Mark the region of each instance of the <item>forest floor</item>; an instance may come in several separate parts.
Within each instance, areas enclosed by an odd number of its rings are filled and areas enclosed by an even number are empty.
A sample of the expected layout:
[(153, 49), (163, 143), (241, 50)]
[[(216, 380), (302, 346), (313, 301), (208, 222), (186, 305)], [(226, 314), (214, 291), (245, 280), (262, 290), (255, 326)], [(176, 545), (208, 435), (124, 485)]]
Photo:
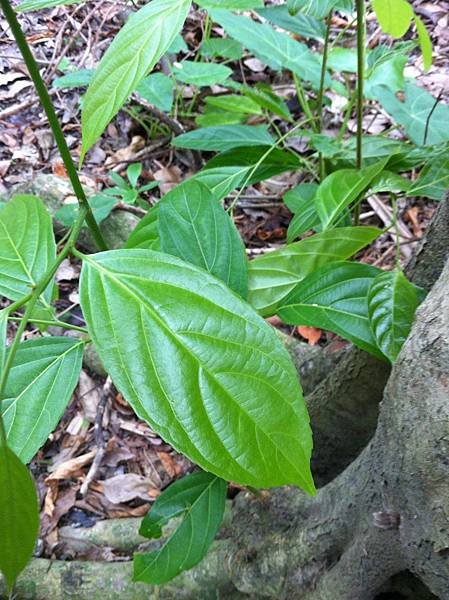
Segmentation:
[[(189, 470), (192, 466), (138, 419), (121, 395), (110, 389), (101, 376), (85, 369), (73, 400), (57, 429), (32, 464), (42, 504), (41, 556), (67, 558), (67, 549), (59, 542), (58, 527), (69, 524), (87, 528), (104, 518), (143, 516), (163, 489), (175, 479)], [(97, 0), (50, 10), (28, 13), (20, 20), (48, 85), (73, 156), (79, 156), (81, 140), (80, 109), (81, 89), (62, 90), (52, 86), (55, 79), (71, 69), (92, 69), (131, 11), (127, 1)], [(47, 122), (34, 93), (31, 81), (4, 19), (0, 15), (0, 196), (15, 186), (44, 173), (67, 177)], [(144, 196), (151, 206), (160, 196), (199, 168), (187, 151), (174, 149), (170, 144), (173, 127), (170, 116), (161, 125), (155, 117), (145, 115), (145, 128), (135, 110), (123, 110), (108, 128), (101, 141), (89, 155), (82, 171), (82, 183), (97, 192), (110, 185), (110, 171), (123, 173), (128, 165), (137, 162), (143, 164), (142, 183), (158, 181), (160, 186)], [(287, 228), (292, 216), (282, 200), (283, 194), (298, 183), (298, 173), (278, 176), (250, 188), (240, 197), (234, 217), (250, 255), (264, 253), (285, 243)], [(414, 2), (415, 10), (421, 15), (432, 36), (435, 56), (432, 68), (425, 74), (419, 54), (406, 69), (407, 74), (416, 78), (419, 85), (443, 99), (449, 99), (449, 57), (446, 50), (449, 42), (449, 2), (441, 0), (436, 2)], [(294, 117), (301, 117), (295, 89), (289, 76), (272, 72), (252, 56), (247, 56), (235, 64), (234, 79), (251, 84), (266, 82), (285, 98)], [(402, 234), (401, 255), (405, 263), (434, 212), (435, 202), (411, 199), (401, 204), (398, 223)], [(83, 324), (77, 294), (79, 266), (66, 260), (57, 276), (62, 292), (57, 309), (75, 324)], [(395, 249), (393, 238), (386, 234), (360, 255), (363, 261), (385, 268), (393, 264)], [(192, 12), (183, 31), (189, 55), (194, 56), (204, 31), (204, 16), (200, 11)], [(362, 207), (362, 222), (384, 227), (389, 225), (391, 214), (381, 200)], [(291, 329), (287, 332), (312, 344), (333, 344), (336, 348), (345, 343), (331, 334), (308, 328)], [(373, 106), (367, 110), (365, 119), (367, 132), (378, 134), (390, 128), (392, 124), (387, 113)], [(332, 102), (326, 109), (326, 134), (338, 130), (340, 114)], [(369, 46), (374, 47), (382, 36), (375, 21), (369, 21)], [(332, 37), (336, 35), (350, 22), (337, 15), (333, 20)], [(117, 559), (113, 554), (95, 549), (88, 558)], [(180, 119), (186, 131), (194, 127), (194, 119)], [(182, 92), (186, 99), (193, 97), (194, 91), (186, 85)], [(300, 152), (302, 139), (298, 137), (289, 141)], [(103, 459), (91, 472), (95, 457), (100, 451)], [(350, 119), (349, 132), (354, 132), (356, 120)], [(100, 433), (95, 434), (94, 424), (101, 422)], [(201, 93), (196, 99), (195, 112), (201, 104)], [(143, 107), (134, 105), (141, 117)], [(37, 334), (30, 328), (27, 337)]]

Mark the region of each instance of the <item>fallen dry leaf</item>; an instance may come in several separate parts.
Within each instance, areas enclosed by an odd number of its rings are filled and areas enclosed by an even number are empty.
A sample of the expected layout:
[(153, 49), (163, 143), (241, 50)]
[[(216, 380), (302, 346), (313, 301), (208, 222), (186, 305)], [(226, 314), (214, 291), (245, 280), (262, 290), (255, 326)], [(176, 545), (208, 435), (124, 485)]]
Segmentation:
[(297, 328), (298, 333), (305, 339), (306, 339), (309, 345), (313, 346), (317, 345), (321, 338), (322, 334), (322, 330), (313, 327), (299, 326)]
[(114, 504), (119, 504), (124, 502), (128, 502), (137, 498), (144, 500), (150, 500), (150, 492), (154, 490), (154, 484), (151, 479), (132, 473), (119, 475), (100, 482), (102, 486), (104, 494), (107, 500)]
[(66, 479), (71, 477), (81, 468), (91, 463), (95, 456), (97, 451), (95, 450), (83, 455), (69, 460), (60, 464), (45, 480), (47, 482), (57, 480), (61, 480)]

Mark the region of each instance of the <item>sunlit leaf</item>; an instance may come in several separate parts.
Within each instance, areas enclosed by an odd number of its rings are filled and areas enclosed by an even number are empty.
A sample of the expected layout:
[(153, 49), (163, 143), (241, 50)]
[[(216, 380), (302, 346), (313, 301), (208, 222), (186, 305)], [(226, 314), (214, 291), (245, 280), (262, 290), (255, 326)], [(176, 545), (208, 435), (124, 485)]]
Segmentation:
[(85, 257), (80, 284), (81, 304), (90, 334), (106, 369), (117, 387), (139, 416), (175, 448), (203, 468), (224, 479), (258, 487), (267, 487), (294, 484), (313, 494), (314, 488), (309, 466), (312, 441), (308, 418), (294, 364), (273, 329), (219, 280), (200, 269), (169, 255), (145, 250), (119, 250)]

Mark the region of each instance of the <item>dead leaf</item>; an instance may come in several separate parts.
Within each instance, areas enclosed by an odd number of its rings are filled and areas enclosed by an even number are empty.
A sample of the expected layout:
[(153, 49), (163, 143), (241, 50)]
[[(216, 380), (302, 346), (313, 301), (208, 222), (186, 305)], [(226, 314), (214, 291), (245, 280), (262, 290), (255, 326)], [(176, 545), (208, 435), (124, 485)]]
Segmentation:
[(414, 236), (421, 239), (423, 233), (421, 225), (419, 221), (418, 214), (419, 216), (419, 210), (418, 206), (414, 206), (406, 210), (406, 215), (409, 222), (411, 222)]
[(154, 484), (152, 480), (133, 473), (118, 475), (103, 481), (99, 482), (103, 487), (104, 494), (107, 500), (114, 504), (118, 504), (131, 501), (137, 498), (148, 501), (150, 500), (150, 492), (154, 490)]
[(61, 161), (57, 161), (52, 165), (53, 173), (56, 175), (63, 178), (68, 179), (68, 175), (66, 169), (64, 165)]
[(114, 167), (114, 171), (120, 170), (121, 166), (121, 163), (127, 163), (132, 162), (137, 152), (144, 148), (146, 143), (144, 138), (140, 136), (134, 136), (130, 144), (125, 148), (120, 149), (107, 159), (105, 163), (106, 168)]
[(58, 465), (56, 469), (47, 477), (45, 481), (48, 482), (56, 480), (60, 480), (67, 479), (73, 476), (80, 469), (85, 466), (91, 463), (95, 456), (97, 451), (95, 450), (83, 455), (69, 460)]
[(182, 174), (181, 170), (176, 166), (172, 166), (167, 168), (163, 167), (153, 173), (154, 180), (161, 182), (159, 188), (163, 196), (170, 191), (180, 183)]
[(171, 478), (177, 477), (180, 473), (179, 465), (177, 465), (170, 454), (165, 452), (157, 452), (158, 457), (160, 460), (165, 470)]
[(306, 339), (309, 345), (313, 346), (317, 345), (321, 338), (322, 334), (322, 330), (313, 327), (299, 326), (297, 328), (298, 333), (305, 339)]

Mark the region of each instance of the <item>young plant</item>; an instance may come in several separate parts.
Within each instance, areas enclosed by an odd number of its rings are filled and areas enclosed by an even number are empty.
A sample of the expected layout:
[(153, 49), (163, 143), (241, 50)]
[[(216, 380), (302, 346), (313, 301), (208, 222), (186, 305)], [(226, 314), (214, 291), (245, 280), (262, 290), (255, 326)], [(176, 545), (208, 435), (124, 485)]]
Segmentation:
[[(178, 528), (157, 551), (135, 555), (135, 580), (159, 585), (197, 564), (206, 553), (222, 522), (228, 480), (254, 489), (294, 484), (313, 496), (315, 488), (310, 468), (312, 437), (307, 412), (294, 364), (275, 332), (263, 317), (278, 315), (286, 324), (314, 326), (336, 333), (383, 360), (395, 361), (423, 294), (398, 270), (390, 273), (350, 259), (384, 232), (377, 228), (359, 225), (359, 206), (372, 191), (439, 194), (432, 180), (435, 169), (449, 170), (440, 160), (449, 132), (435, 124), (447, 106), (430, 106), (426, 99), (417, 115), (415, 102), (401, 103), (394, 94), (401, 74), (381, 85), (379, 72), (397, 61), (397, 49), (386, 48), (365, 58), (365, 3), (358, 0), (357, 93), (351, 93), (340, 139), (321, 135), (327, 89), (346, 93), (332, 67), (331, 10), (353, 10), (351, 1), (343, 0), (315, 3), (322, 8), (299, 25), (324, 41), (322, 56), (275, 27), (229, 11), (255, 9), (270, 20), (282, 19), (284, 29), (299, 26), (294, 16), (312, 4), (295, 0), (266, 13), (260, 0), (198, 1), (231, 38), (276, 71), (292, 71), (304, 117), (296, 126), (285, 102), (265, 86), (252, 88), (229, 80), (230, 68), (221, 64), (186, 61), (172, 67), (177, 80), (208, 87), (219, 81), (234, 93), (209, 100), (208, 126), (176, 137), (174, 147), (219, 153), (200, 171), (170, 192), (144, 217), (123, 248), (108, 252), (99, 228), (98, 200), (87, 201), (49, 96), (9, 0), (0, 0), (0, 4), (26, 63), (47, 116), (78, 199), (77, 210), (65, 218), (70, 231), (58, 252), (49, 215), (39, 197), (15, 196), (0, 212), (0, 293), (12, 303), (0, 313), (0, 567), (10, 589), (32, 554), (38, 523), (37, 497), (26, 466), (59, 422), (78, 381), (85, 344), (92, 341), (111, 379), (138, 415), (177, 450), (203, 469), (176, 482), (163, 493), (142, 523), (141, 535), (159, 539), (168, 520), (179, 517)], [(153, 0), (133, 14), (114, 40), (91, 79), (82, 107), (82, 162), (105, 128), (175, 41), (191, 8), (191, 0)], [(238, 189), (230, 208), (236, 205), (244, 188), (285, 171), (300, 171), (311, 180), (289, 191), (284, 200), (294, 214), (286, 246), (248, 262), (242, 240), (222, 200)], [(76, 327), (84, 338), (48, 337), (21, 342), (29, 321), (35, 322), (54, 299), (54, 276), (61, 262), (71, 256), (81, 261), (80, 299), (87, 329)], [(422, 124), (422, 111), (426, 114), (423, 136), (414, 144), (363, 135), (363, 104), (367, 98), (379, 98), (399, 114), (398, 123), (405, 124), (407, 110)], [(127, 168), (127, 181), (115, 173), (111, 177), (116, 186), (102, 193), (104, 215), (118, 201), (147, 207), (140, 195), (155, 185), (137, 186), (142, 168), (138, 163)], [(86, 256), (75, 247), (83, 225), (88, 224), (101, 253)], [(291, 135), (305, 131), (310, 140), (309, 157), (303, 158), (288, 145)], [(355, 103), (359, 114), (356, 141), (343, 139)], [(52, 0), (26, 0), (20, 9), (29, 10), (69, 3)], [(268, 126), (241, 125), (241, 114), (265, 117)], [(20, 322), (12, 344), (6, 349), (6, 327), (12, 318)], [(428, 163), (412, 186), (399, 174)], [(382, 25), (386, 30), (385, 3), (373, 2)], [(428, 52), (421, 25), (415, 20), (427, 62)], [(280, 134), (274, 118), (286, 120), (288, 132)], [(205, 53), (214, 49), (208, 25)], [(73, 328), (50, 317), (45, 323)], [(226, 112), (240, 117), (229, 125)], [(231, 50), (229, 43), (217, 55)]]

